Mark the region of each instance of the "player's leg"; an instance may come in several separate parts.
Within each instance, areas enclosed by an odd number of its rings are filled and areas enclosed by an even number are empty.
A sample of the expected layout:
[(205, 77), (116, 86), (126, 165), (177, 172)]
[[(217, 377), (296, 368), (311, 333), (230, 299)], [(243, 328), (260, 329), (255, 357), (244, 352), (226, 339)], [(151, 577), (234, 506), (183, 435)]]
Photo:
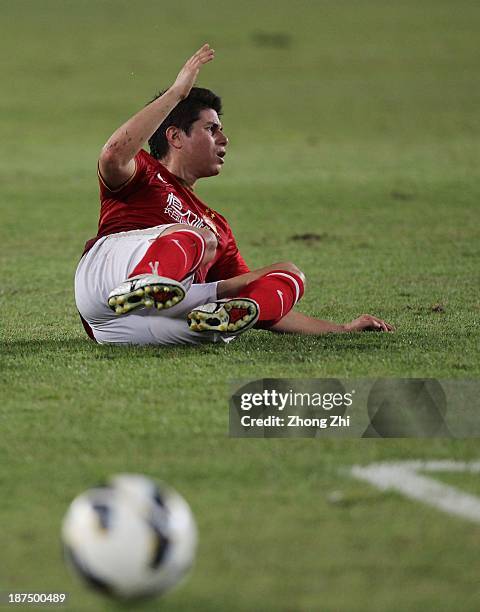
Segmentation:
[[(127, 278), (143, 258), (153, 240), (168, 230), (173, 233), (171, 226), (159, 226), (145, 230), (138, 230), (111, 235), (101, 239), (83, 256), (78, 265), (75, 277), (75, 296), (77, 308), (81, 316), (88, 334), (95, 340), (102, 343), (143, 344), (188, 343), (192, 344), (215, 341), (208, 334), (200, 335), (189, 330), (186, 320), (186, 315), (190, 309), (217, 298), (217, 283), (210, 283), (192, 286), (192, 276), (180, 281), (186, 294), (185, 299), (167, 310), (148, 309), (138, 309), (124, 317), (119, 317), (114, 314), (107, 304), (108, 295), (112, 286), (120, 283), (121, 279)], [(179, 320), (170, 323), (175, 317)]]
[(218, 295), (221, 299), (195, 309), (188, 314), (189, 326), (196, 331), (208, 331), (215, 330), (226, 333), (235, 334), (242, 333), (254, 326), (261, 328), (269, 328), (282, 319), (302, 297), (305, 289), (305, 278), (302, 272), (293, 264), (289, 262), (282, 262), (247, 274), (220, 282), (218, 286)]
[[(110, 320), (115, 315), (107, 303), (113, 287), (118, 286), (127, 279), (156, 239), (172, 228), (171, 224), (141, 230), (137, 230), (113, 234), (100, 239), (81, 259), (77, 267), (75, 278), (75, 297), (78, 310), (82, 317), (89, 325)], [(180, 283), (183, 295), (191, 284), (191, 279), (187, 279)]]
[(148, 311), (144, 309), (136, 310), (125, 317), (117, 317), (111, 316), (109, 320), (95, 325), (93, 331), (94, 339), (101, 344), (146, 345), (156, 345), (163, 346), (183, 344), (188, 345), (194, 345), (219, 342), (228, 342), (232, 338), (225, 338), (221, 333), (196, 333), (189, 329), (186, 320), (187, 312), (199, 305), (216, 299), (217, 293), (217, 283), (202, 284), (192, 285), (184, 300), (168, 310), (159, 312), (154, 310)]
[(264, 329), (268, 329), (280, 321), (284, 316), (290, 312), (295, 305), (303, 296), (305, 288), (303, 274), (299, 274), (294, 272), (282, 269), (276, 269), (251, 282), (243, 289), (238, 292), (238, 297), (254, 300), (258, 304), (259, 310), (256, 327)]
[(171, 226), (155, 239), (151, 243), (143, 257), (131, 272), (130, 277), (142, 274), (153, 274), (170, 278), (179, 281), (192, 274), (202, 264), (207, 263), (213, 259), (218, 244), (215, 236), (211, 230), (204, 228), (194, 228), (181, 224)]
[(118, 314), (124, 314), (134, 309), (154, 306), (158, 309), (170, 308), (185, 298), (185, 291), (182, 281), (191, 276), (200, 265), (207, 263), (213, 259), (217, 245), (217, 240), (213, 232), (204, 228), (193, 228), (178, 224), (170, 227), (159, 236), (151, 240), (143, 256), (131, 271), (127, 279), (110, 291), (108, 298), (108, 306)]
[(274, 271), (281, 271), (294, 274), (300, 278), (305, 289), (306, 281), (304, 273), (292, 262), (278, 262), (226, 280), (219, 281), (217, 291), (218, 298), (221, 299), (236, 295), (254, 281)]

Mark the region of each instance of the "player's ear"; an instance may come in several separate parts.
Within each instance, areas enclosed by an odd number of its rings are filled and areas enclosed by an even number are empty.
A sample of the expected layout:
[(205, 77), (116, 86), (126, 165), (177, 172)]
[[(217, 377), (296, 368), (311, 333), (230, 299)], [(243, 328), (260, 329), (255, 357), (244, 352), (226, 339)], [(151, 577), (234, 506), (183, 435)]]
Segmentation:
[(182, 146), (181, 130), (174, 126), (169, 126), (166, 131), (165, 135), (169, 145), (176, 149), (180, 149)]

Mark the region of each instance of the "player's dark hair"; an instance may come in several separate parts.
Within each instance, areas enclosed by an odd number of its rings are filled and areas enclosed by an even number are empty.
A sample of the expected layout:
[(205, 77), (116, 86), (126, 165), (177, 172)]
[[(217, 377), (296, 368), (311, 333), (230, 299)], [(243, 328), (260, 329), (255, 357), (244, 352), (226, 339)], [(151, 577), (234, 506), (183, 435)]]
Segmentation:
[[(193, 87), (188, 96), (179, 102), (162, 123), (148, 141), (150, 149), (151, 155), (157, 159), (161, 159), (167, 154), (169, 146), (166, 136), (166, 130), (171, 126), (177, 127), (189, 135), (193, 123), (199, 119), (200, 112), (204, 109), (214, 109), (220, 117), (222, 110), (221, 98), (209, 89)], [(157, 94), (150, 102), (152, 102), (165, 93), (163, 90)]]

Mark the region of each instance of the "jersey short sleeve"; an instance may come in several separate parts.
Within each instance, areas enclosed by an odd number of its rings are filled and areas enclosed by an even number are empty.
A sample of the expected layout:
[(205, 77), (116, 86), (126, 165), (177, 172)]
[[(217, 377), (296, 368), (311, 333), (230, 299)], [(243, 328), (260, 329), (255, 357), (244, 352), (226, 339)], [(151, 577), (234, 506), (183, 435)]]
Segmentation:
[(115, 198), (126, 198), (148, 182), (147, 172), (148, 164), (148, 158), (144, 151), (142, 150), (136, 154), (134, 159), (135, 163), (135, 170), (133, 174), (125, 183), (114, 189), (110, 188), (106, 183), (100, 172), (100, 168), (98, 167), (97, 171), (100, 189), (100, 197), (102, 201), (106, 199)]

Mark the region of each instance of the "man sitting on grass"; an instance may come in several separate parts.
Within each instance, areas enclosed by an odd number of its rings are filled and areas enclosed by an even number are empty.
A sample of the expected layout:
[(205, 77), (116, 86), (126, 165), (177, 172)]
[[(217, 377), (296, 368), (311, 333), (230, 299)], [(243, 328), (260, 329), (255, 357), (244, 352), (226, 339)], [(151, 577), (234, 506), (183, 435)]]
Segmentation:
[[(99, 343), (150, 344), (197, 344), (205, 342), (228, 341), (253, 327), (277, 332), (307, 334), (369, 330), (392, 331), (392, 326), (376, 317), (364, 314), (350, 323), (341, 325), (313, 318), (292, 310), (305, 291), (305, 276), (292, 262), (282, 262), (251, 272), (238, 250), (231, 228), (224, 217), (204, 204), (195, 194), (194, 185), (199, 178), (217, 175), (224, 163), (228, 140), (221, 125), (221, 99), (211, 91), (193, 86), (202, 65), (213, 60), (214, 52), (206, 43), (185, 64), (172, 86), (117, 129), (103, 147), (98, 163), (101, 203), (98, 235), (87, 242), (75, 279), (76, 303), (87, 333)], [(151, 155), (141, 148), (148, 140)]]

